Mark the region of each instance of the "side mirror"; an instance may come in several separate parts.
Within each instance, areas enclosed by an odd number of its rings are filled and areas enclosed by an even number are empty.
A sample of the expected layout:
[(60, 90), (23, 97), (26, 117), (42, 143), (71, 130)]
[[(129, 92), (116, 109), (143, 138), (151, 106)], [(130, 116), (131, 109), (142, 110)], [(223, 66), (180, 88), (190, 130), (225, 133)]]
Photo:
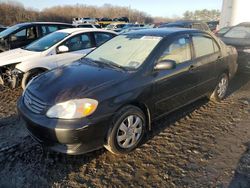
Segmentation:
[(17, 39), (18, 38), (14, 35), (11, 35), (10, 37), (10, 41), (16, 41)]
[(61, 47), (60, 45), (57, 49), (57, 53), (62, 53), (69, 52), (69, 48), (67, 46), (63, 45)]
[(155, 64), (154, 70), (168, 70), (175, 69), (176, 67), (176, 61), (172, 60), (164, 60), (157, 62), (156, 66)]

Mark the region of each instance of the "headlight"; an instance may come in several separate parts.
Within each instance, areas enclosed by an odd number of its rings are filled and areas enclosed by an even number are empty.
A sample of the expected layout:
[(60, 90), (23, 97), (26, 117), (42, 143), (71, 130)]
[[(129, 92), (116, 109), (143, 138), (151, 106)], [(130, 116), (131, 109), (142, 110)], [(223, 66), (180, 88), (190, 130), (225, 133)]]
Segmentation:
[(51, 107), (46, 113), (47, 117), (52, 118), (69, 119), (73, 119), (85, 117), (90, 115), (93, 114), (96, 109), (98, 105), (98, 101), (97, 101), (93, 99), (83, 98), (85, 99), (79, 99), (71, 100), (61, 103), (59, 103)]

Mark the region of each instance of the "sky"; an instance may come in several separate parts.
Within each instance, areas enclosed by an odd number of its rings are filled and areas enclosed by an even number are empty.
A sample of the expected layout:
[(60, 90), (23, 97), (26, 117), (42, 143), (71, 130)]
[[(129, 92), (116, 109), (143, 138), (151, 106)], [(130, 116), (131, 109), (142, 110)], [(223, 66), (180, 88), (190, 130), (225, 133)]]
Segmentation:
[[(187, 10), (191, 11), (195, 10), (208, 9), (221, 9), (223, 0), (120, 0), (122, 1), (114, 0), (15, 0), (22, 3), (26, 7), (42, 10), (44, 8), (48, 8), (52, 6), (63, 5), (69, 5), (82, 4), (100, 6), (104, 4), (109, 4), (114, 5), (131, 7), (131, 9), (135, 9), (146, 12), (152, 16), (170, 17), (181, 16)], [(0, 2), (3, 1), (5, 0), (0, 0)]]

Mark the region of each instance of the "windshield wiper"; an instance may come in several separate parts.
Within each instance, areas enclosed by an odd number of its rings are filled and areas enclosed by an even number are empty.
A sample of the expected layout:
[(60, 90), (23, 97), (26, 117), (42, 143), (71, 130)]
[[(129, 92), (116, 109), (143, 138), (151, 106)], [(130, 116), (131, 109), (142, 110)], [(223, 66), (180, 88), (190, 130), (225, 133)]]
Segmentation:
[(116, 68), (121, 69), (127, 71), (127, 68), (124, 67), (117, 64), (112, 61), (102, 58), (99, 58), (100, 61), (97, 61), (112, 68), (118, 69)]

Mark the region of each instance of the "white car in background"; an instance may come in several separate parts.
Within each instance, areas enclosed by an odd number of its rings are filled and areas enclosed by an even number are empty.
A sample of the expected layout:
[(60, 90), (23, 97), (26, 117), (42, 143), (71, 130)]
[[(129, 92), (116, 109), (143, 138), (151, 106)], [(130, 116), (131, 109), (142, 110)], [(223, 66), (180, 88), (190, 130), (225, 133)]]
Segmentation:
[(57, 31), (46, 36), (34, 42), (23, 48), (16, 49), (0, 53), (0, 85), (5, 85), (11, 88), (16, 88), (21, 84), (22, 88), (24, 89), (29, 81), (34, 77), (41, 73), (52, 69), (65, 64), (70, 63), (83, 57), (91, 51), (105, 42), (117, 35), (116, 33), (110, 31), (98, 29), (91, 28), (72, 28), (70, 29), (65, 29)]

